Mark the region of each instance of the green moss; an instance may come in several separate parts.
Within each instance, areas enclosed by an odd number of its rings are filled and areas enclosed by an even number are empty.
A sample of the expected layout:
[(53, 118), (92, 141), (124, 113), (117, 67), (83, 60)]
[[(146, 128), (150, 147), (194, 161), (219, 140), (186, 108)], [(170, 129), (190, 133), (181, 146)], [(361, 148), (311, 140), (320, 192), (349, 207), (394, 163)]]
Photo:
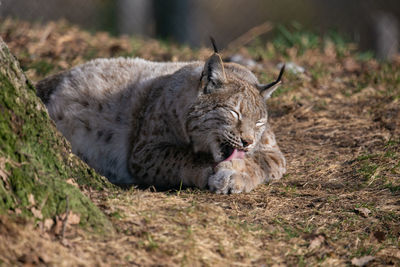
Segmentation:
[(0, 181), (0, 213), (5, 213), (9, 210), (21, 209), (21, 216), (32, 216), (31, 210), (32, 204), (28, 199), (28, 195), (33, 195), (35, 200), (35, 208), (40, 210), (44, 218), (52, 218), (58, 214), (64, 213), (66, 209), (66, 198), (69, 198), (69, 209), (74, 212), (80, 214), (82, 226), (89, 227), (98, 232), (110, 231), (112, 227), (105, 215), (76, 187), (66, 182), (71, 177), (81, 185), (89, 186), (98, 190), (112, 190), (112, 186), (102, 177), (97, 174), (84, 163), (71, 154), (69, 145), (55, 128), (39, 99), (36, 97), (34, 88), (30, 82), (26, 80), (15, 59), (10, 54), (5, 46), (0, 43), (0, 57), (3, 63), (0, 67), (0, 108), (2, 116), (0, 116), (0, 167), (5, 166), (2, 172), (6, 174)]

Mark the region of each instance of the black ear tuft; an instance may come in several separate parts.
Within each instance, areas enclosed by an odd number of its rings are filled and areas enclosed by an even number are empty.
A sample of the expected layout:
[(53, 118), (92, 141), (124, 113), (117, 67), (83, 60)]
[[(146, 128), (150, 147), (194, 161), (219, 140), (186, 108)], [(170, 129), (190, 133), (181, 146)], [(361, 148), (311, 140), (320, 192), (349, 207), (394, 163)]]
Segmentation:
[(259, 85), (257, 86), (260, 91), (261, 95), (265, 98), (263, 99), (268, 99), (275, 90), (280, 86), (282, 77), (285, 69), (285, 65), (284, 63), (276, 80), (277, 81), (275, 81), (265, 85)]
[(210, 38), (214, 51), (213, 55), (211, 55), (205, 63), (201, 78), (202, 85), (204, 89), (204, 93), (206, 94), (215, 92), (219, 90), (227, 80), (222, 59), (218, 52), (217, 46), (216, 46), (214, 38), (210, 36)]
[(211, 36), (210, 35), (210, 39), (214, 50), (214, 53), (218, 53), (218, 49), (216, 45), (215, 39)]

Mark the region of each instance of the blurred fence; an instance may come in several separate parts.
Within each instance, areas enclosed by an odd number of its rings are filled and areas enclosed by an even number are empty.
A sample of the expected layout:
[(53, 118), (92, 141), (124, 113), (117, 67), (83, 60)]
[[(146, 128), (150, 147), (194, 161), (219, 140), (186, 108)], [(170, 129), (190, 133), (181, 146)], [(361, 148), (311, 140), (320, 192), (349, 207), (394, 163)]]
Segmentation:
[[(399, 33), (400, 1), (396, 0), (375, 1), (371, 0), (338, 0), (332, 1), (326, 0), (189, 0), (52, 0), (0, 0), (0, 17), (12, 16), (26, 20), (43, 21), (54, 20), (62, 18), (94, 31), (103, 30), (116, 34), (137, 34), (153, 37), (158, 37), (170, 39), (193, 46), (199, 46), (208, 43), (208, 35), (216, 36), (221, 47), (227, 46), (231, 42), (251, 29), (269, 21), (276, 24), (285, 24), (295, 21), (299, 22), (304, 28), (321, 33), (333, 28), (341, 32), (352, 40), (359, 43), (362, 49), (373, 49), (379, 57), (385, 58), (390, 56), (398, 51)], [(264, 32), (259, 27), (257, 34), (261, 35), (269, 31), (266, 26)]]

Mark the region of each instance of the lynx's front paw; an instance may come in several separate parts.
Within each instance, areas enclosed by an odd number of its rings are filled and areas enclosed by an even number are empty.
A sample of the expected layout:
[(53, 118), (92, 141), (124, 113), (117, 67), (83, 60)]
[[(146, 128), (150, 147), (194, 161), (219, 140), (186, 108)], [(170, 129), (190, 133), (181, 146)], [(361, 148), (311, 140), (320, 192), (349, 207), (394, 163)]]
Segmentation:
[(251, 180), (250, 176), (243, 172), (238, 171), (233, 167), (237, 167), (238, 163), (240, 166), (240, 162), (236, 162), (239, 160), (233, 160), (231, 161), (224, 161), (217, 165), (215, 174), (211, 175), (209, 178), (208, 183), (210, 190), (219, 194), (238, 193), (245, 192), (249, 192), (255, 187)]

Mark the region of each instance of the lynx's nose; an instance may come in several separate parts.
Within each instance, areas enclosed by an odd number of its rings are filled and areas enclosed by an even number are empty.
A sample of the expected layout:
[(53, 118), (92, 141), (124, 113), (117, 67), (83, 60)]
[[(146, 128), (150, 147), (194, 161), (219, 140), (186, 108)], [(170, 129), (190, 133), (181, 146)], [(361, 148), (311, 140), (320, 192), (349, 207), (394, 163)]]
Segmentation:
[(241, 138), (241, 141), (244, 148), (245, 148), (251, 145), (252, 143), (253, 145), (253, 140), (250, 138)]

